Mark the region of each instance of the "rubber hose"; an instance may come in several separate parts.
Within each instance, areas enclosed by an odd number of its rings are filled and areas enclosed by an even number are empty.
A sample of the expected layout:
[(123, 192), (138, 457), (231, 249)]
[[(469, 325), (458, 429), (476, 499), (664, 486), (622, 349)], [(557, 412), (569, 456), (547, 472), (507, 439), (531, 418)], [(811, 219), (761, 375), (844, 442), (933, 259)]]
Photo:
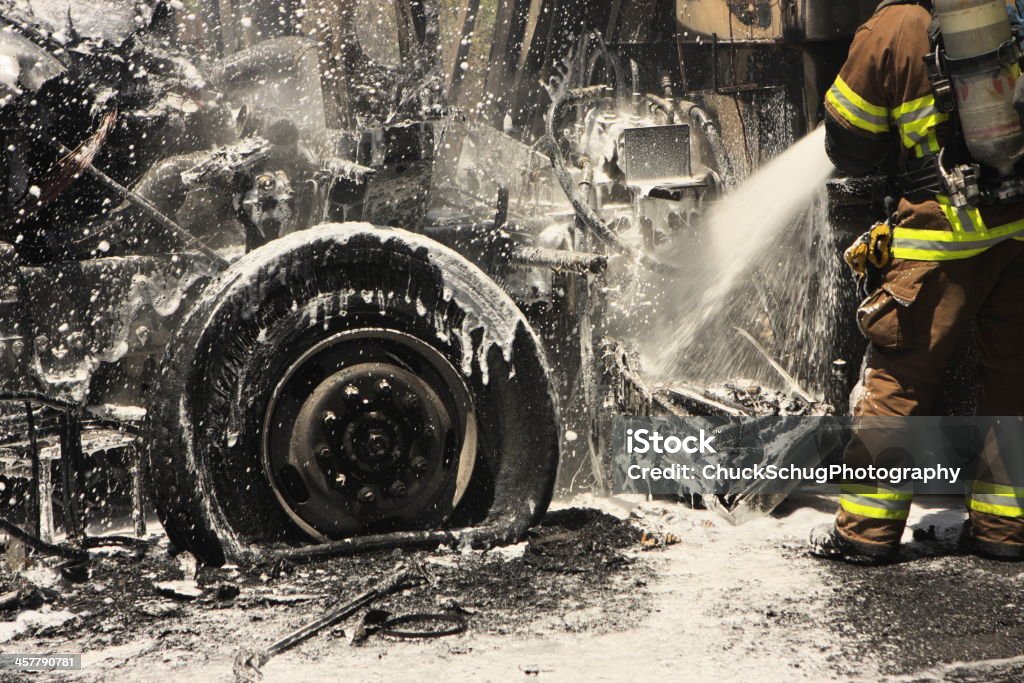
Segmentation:
[(165, 214), (174, 215), (183, 202), (189, 190), (182, 179), (182, 173), (193, 168), (209, 156), (209, 152), (196, 152), (166, 158), (153, 165), (136, 183), (132, 189), (138, 194), (149, 201)]
[(715, 158), (714, 162), (717, 170), (723, 178), (732, 176), (732, 169), (724, 143), (718, 131), (707, 112), (693, 102), (686, 101), (678, 103), (679, 109), (684, 112), (688, 119), (703, 132), (711, 148)]
[(89, 558), (88, 554), (85, 550), (76, 548), (65, 544), (57, 544), (49, 543), (21, 528), (0, 516), (0, 528), (9, 535), (41, 553), (73, 560), (84, 560)]
[(651, 94), (649, 94), (645, 97), (652, 106), (663, 113), (667, 118), (669, 124), (675, 123), (675, 113), (672, 104), (664, 98)]

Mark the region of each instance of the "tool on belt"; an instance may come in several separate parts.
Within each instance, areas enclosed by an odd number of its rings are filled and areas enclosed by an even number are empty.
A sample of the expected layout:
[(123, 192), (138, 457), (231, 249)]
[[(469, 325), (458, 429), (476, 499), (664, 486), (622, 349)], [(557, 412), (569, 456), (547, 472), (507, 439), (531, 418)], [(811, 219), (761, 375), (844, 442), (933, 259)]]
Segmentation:
[(895, 201), (891, 198), (886, 198), (887, 213), (888, 217), (885, 221), (877, 223), (869, 230), (860, 236), (844, 253), (844, 259), (856, 278), (859, 286), (866, 295), (878, 287), (881, 281), (882, 274), (892, 261), (892, 239), (895, 222)]

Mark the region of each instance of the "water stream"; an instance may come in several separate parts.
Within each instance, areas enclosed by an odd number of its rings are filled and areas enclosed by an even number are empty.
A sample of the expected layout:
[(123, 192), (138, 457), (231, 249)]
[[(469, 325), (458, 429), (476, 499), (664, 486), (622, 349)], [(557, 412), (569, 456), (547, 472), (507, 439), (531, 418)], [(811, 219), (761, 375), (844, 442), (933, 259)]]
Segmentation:
[(682, 381), (706, 383), (741, 378), (782, 388), (778, 372), (738, 329), (746, 331), (811, 392), (821, 393), (826, 380), (836, 320), (840, 261), (828, 221), (824, 187), (834, 168), (824, 152), (824, 128), (819, 128), (765, 165), (711, 209), (700, 229), (700, 242), (682, 247), (669, 257), (681, 268), (683, 274), (658, 284), (656, 315), (650, 316), (640, 342), (647, 370), (663, 382)]

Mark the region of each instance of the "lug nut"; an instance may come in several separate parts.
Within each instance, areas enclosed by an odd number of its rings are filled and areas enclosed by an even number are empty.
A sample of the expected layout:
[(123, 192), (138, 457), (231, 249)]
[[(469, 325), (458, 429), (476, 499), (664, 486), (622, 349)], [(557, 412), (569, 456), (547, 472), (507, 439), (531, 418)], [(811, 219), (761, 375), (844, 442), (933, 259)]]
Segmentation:
[(382, 379), (377, 382), (376, 388), (380, 395), (384, 397), (388, 397), (392, 395), (392, 387), (387, 379)]
[(410, 463), (410, 469), (417, 474), (423, 474), (427, 469), (428, 465), (428, 461), (421, 456), (415, 456)]
[(390, 494), (395, 497), (404, 497), (407, 492), (407, 487), (405, 483), (400, 480), (396, 480), (390, 485), (389, 490)]
[(373, 490), (368, 487), (362, 487), (357, 494), (358, 499), (361, 503), (368, 504), (373, 503), (376, 499), (376, 495)]
[(343, 389), (343, 393), (346, 400), (353, 401), (359, 398), (360, 394), (359, 388), (354, 384), (349, 383)]
[[(344, 473), (339, 473), (334, 477), (335, 484), (339, 486), (344, 487), (347, 481), (347, 478)], [(372, 494), (372, 490), (370, 493)]]
[(324, 427), (328, 429), (332, 429), (335, 425), (337, 421), (337, 417), (333, 411), (325, 411), (322, 416), (322, 423)]

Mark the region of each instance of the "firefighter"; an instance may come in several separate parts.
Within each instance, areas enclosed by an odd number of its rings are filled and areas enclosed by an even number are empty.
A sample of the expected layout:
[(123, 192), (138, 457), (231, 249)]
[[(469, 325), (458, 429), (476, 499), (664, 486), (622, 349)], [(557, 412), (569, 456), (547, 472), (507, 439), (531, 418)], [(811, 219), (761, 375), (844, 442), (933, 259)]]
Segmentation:
[[(966, 81), (948, 80), (924, 59), (940, 48), (954, 67), (953, 50), (980, 50), (985, 35), (994, 35), (1001, 51), (1015, 41), (1000, 42), (1002, 30), (1008, 37), (1017, 11), (999, 0), (996, 14), (985, 0), (924, 2), (889, 0), (857, 31), (847, 59), (825, 100), (826, 149), (837, 169), (849, 175), (883, 172), (898, 182), (900, 199), (892, 205), (891, 219), (877, 225), (847, 252), (847, 261), (866, 282), (868, 295), (857, 312), (858, 324), (869, 343), (861, 381), (852, 401), (854, 418), (926, 416), (932, 413), (943, 373), (973, 322), (977, 325), (980, 359), (979, 416), (1024, 416), (1024, 191), (1020, 190), (1024, 136), (1014, 102), (1000, 132), (1007, 140), (986, 139), (995, 126), (981, 127), (968, 106)], [(882, 563), (896, 559), (911, 503), (912, 493), (880, 482), (844, 482), (835, 523), (811, 532), (811, 551), (813, 555), (859, 563)], [(961, 539), (977, 554), (1014, 560), (1024, 558), (1024, 478), (1011, 476), (1024, 465), (1024, 452), (999, 452), (999, 442), (991, 433), (984, 444), (980, 466), (967, 491), (968, 518)], [(877, 455), (886, 445), (868, 443), (885, 431), (868, 430), (858, 439), (859, 426), (844, 458), (849, 465), (879, 464)], [(1003, 58), (989, 78), (999, 92), (1012, 91), (1021, 69)], [(975, 5), (968, 19), (977, 23), (954, 35), (954, 22), (943, 24), (943, 2), (964, 22), (963, 5)], [(973, 65), (986, 63), (982, 54)]]

